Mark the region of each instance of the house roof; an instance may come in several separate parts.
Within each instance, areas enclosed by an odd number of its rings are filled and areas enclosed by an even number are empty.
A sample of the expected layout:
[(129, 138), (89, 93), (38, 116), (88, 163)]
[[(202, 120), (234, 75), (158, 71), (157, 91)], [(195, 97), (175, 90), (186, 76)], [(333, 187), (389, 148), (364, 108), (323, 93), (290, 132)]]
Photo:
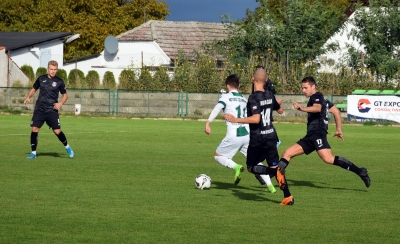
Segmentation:
[(72, 32), (0, 32), (0, 46), (4, 46), (6, 49), (6, 51), (11, 51), (47, 42), (59, 39), (63, 39), (68, 36), (72, 35)]
[(228, 37), (226, 25), (220, 23), (198, 22), (186, 22), (164, 21), (151, 20), (143, 24), (116, 37), (118, 41), (155, 41), (160, 47), (171, 59), (175, 59), (179, 50), (184, 51), (189, 57), (193, 57), (193, 50), (199, 47), (201, 44), (210, 42), (214, 40), (222, 40)]

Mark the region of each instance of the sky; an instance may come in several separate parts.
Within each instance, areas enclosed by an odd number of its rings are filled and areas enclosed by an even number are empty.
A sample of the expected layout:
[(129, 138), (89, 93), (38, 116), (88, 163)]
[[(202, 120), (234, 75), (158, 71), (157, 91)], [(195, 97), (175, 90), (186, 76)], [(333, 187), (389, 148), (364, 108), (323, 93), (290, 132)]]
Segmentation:
[(172, 21), (188, 21), (211, 22), (221, 22), (220, 14), (229, 14), (232, 20), (237, 19), (241, 19), (245, 17), (246, 9), (249, 8), (252, 12), (259, 4), (254, 0), (158, 0), (166, 3), (170, 8), (171, 14), (167, 16), (167, 20)]

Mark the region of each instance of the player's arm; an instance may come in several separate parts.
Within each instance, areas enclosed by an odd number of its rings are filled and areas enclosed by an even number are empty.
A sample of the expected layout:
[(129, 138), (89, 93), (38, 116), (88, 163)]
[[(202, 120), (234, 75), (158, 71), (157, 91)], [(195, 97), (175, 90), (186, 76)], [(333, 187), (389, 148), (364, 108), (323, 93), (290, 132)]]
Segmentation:
[(344, 136), (342, 132), (342, 122), (340, 113), (339, 109), (335, 106), (332, 106), (329, 110), (329, 112), (333, 114), (336, 126), (336, 133), (335, 131), (334, 136), (336, 136), (341, 139), (344, 140)]
[(29, 92), (25, 100), (24, 101), (24, 105), (26, 105), (26, 103), (30, 102), (30, 98), (35, 94), (36, 90), (37, 89), (32, 88)]
[(318, 103), (314, 103), (312, 106), (308, 107), (304, 107), (298, 103), (296, 102), (294, 102), (292, 103), (294, 108), (300, 111), (312, 113), (317, 113), (321, 112), (322, 106), (322, 105)]
[(217, 103), (217, 104), (212, 111), (206, 123), (205, 129), (205, 133), (207, 134), (211, 134), (211, 129), (210, 125), (213, 120), (217, 117), (219, 113), (224, 107), (225, 106), (221, 103)]
[(56, 103), (55, 103), (53, 108), (56, 110), (59, 110), (63, 104), (67, 101), (68, 97), (67, 93), (62, 94), (62, 96), (63, 96), (60, 102)]
[(261, 118), (260, 114), (255, 114), (249, 117), (245, 118), (235, 118), (233, 115), (229, 114), (225, 114), (224, 117), (227, 121), (235, 123), (252, 124), (258, 124), (260, 122), (260, 118)]
[(273, 109), (279, 114), (282, 114), (284, 110), (282, 106), (283, 99), (276, 99), (274, 95), (274, 105)]

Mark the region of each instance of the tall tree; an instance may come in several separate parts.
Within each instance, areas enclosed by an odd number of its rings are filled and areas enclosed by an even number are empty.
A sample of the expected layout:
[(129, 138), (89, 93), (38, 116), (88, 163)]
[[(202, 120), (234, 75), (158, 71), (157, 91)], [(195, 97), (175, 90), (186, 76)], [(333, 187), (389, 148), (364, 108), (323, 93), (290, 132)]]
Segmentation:
[(68, 45), (65, 46), (66, 53), (65, 58), (66, 60), (81, 56), (97, 53), (103, 50), (105, 38), (109, 35), (118, 35), (139, 25), (149, 20), (164, 20), (169, 13), (169, 8), (165, 2), (159, 2), (155, 0), (78, 0), (2, 0), (0, 3), (0, 31), (67, 32), (72, 32), (81, 34), (81, 38)]
[(365, 47), (364, 50), (365, 51), (364, 60), (358, 60), (365, 65), (379, 78), (383, 78), (388, 81), (397, 76), (400, 70), (400, 2), (385, 0), (376, 1), (370, 0), (370, 6), (367, 10), (366, 8), (359, 9), (353, 20), (354, 27), (351, 32), (351, 35), (358, 39)]

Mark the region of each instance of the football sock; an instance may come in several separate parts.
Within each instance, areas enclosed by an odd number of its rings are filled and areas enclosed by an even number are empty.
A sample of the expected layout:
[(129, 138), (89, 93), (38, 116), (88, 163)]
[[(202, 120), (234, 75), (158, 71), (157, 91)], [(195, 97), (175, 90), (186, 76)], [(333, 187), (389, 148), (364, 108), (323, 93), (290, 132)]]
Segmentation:
[(351, 171), (357, 174), (360, 174), (361, 170), (361, 169), (345, 158), (340, 156), (335, 156), (334, 162), (333, 165), (335, 165), (347, 170)]
[(268, 186), (272, 185), (272, 183), (269, 175), (260, 175), (260, 176), (266, 184)]
[(67, 146), (68, 145), (67, 140), (65, 135), (62, 131), (57, 135), (56, 133), (56, 135), (61, 142), (62, 142), (64, 146)]
[(33, 153), (34, 151), (36, 155), (36, 150), (38, 142), (38, 132), (31, 132), (30, 143), (31, 141), (31, 149)]
[(291, 196), (291, 194), (289, 190), (288, 184), (287, 183), (286, 178), (285, 176), (285, 181), (286, 183), (283, 190), (284, 196), (284, 198)]
[(233, 169), (235, 165), (237, 165), (234, 161), (224, 156), (214, 156), (215, 160), (222, 165), (229, 168)]
[(278, 166), (281, 171), (281, 172), (288, 166), (289, 162), (289, 160), (288, 162), (285, 158), (281, 158), (278, 164)]
[(276, 176), (276, 168), (270, 168), (263, 165), (257, 165), (253, 167), (252, 167), (251, 171), (253, 172), (251, 173), (262, 175)]

